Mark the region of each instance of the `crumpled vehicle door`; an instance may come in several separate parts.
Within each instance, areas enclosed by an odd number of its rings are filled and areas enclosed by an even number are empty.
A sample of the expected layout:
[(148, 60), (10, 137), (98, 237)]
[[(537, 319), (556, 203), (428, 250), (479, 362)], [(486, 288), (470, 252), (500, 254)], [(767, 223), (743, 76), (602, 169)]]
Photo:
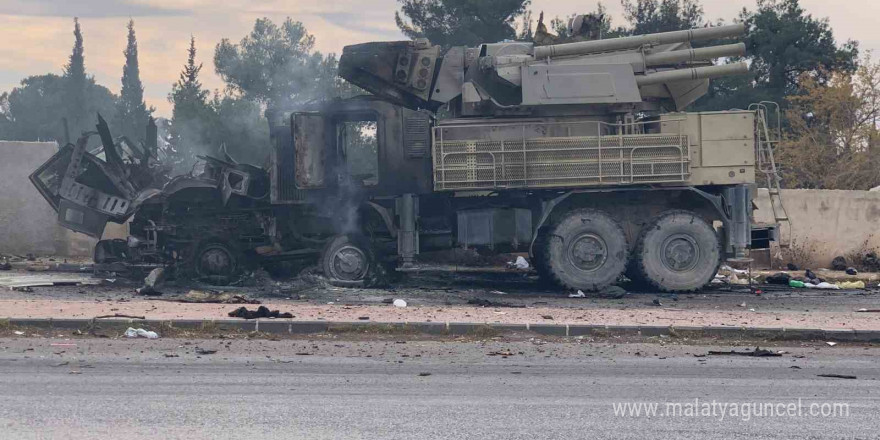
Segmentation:
[(131, 174), (115, 146), (105, 121), (99, 115), (98, 133), (103, 145), (103, 159), (87, 150), (89, 138), (97, 133), (87, 133), (74, 144), (69, 144), (65, 146), (30, 176), (30, 180), (58, 214), (59, 223), (66, 228), (100, 239), (108, 220), (123, 224), (135, 211), (134, 203), (141, 190), (129, 178)]

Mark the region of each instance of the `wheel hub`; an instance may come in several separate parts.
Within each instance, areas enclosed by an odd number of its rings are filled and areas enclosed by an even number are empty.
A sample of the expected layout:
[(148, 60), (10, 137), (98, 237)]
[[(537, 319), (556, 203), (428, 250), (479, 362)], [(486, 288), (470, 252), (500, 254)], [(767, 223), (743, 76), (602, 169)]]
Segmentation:
[(662, 260), (665, 266), (674, 271), (681, 272), (692, 270), (698, 263), (700, 256), (700, 250), (695, 240), (691, 236), (680, 234), (668, 237), (665, 241), (662, 248)]
[(592, 234), (584, 234), (572, 241), (569, 247), (569, 259), (575, 267), (587, 271), (592, 271), (601, 267), (607, 259), (608, 253), (607, 246), (604, 240), (599, 236)]
[(368, 261), (367, 257), (362, 250), (352, 246), (344, 246), (337, 250), (333, 256), (331, 263), (331, 267), (334, 277), (338, 279), (350, 281), (356, 281), (362, 279), (366, 274), (368, 267)]
[(200, 274), (203, 276), (208, 276), (229, 275), (234, 269), (234, 261), (229, 251), (221, 247), (212, 247), (202, 252), (199, 262)]

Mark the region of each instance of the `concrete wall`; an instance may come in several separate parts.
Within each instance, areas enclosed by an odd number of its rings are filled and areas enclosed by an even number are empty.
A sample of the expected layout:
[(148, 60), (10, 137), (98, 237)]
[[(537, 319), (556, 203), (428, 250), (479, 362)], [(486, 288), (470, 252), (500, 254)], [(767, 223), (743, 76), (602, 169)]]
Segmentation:
[[(0, 177), (3, 183), (0, 187), (0, 254), (13, 254), (24, 255), (31, 252), (36, 255), (79, 256), (92, 256), (95, 240), (85, 235), (72, 232), (60, 227), (56, 221), (56, 213), (29, 181), (28, 176), (58, 151), (58, 146), (53, 142), (24, 142), (0, 141)], [(108, 227), (108, 234), (119, 235), (120, 227), (111, 223)]]
[[(828, 267), (835, 256), (866, 249), (880, 249), (880, 234), (875, 234), (880, 226), (880, 192), (819, 190), (781, 190), (782, 200), (791, 221), (791, 233), (796, 251), (810, 253), (817, 267)], [(769, 192), (761, 188), (756, 201), (758, 209), (755, 214), (757, 222), (774, 222), (769, 200)]]

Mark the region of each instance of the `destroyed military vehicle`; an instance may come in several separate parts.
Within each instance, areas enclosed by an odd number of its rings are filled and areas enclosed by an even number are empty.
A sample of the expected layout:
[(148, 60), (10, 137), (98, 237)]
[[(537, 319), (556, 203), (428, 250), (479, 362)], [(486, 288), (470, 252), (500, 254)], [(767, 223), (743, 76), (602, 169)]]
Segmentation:
[(314, 261), (334, 284), (361, 286), (389, 263), (399, 270), (418, 266), (416, 256), (422, 251), (468, 247), (498, 252), (527, 252), (539, 275), (567, 289), (596, 291), (616, 282), (623, 275), (662, 291), (693, 291), (710, 283), (723, 259), (745, 259), (749, 248), (768, 247), (777, 225), (756, 226), (751, 222), (756, 175), (766, 174), (772, 185), (778, 176), (771, 157), (775, 131), (768, 126), (769, 104), (759, 104), (748, 110), (690, 113), (683, 110), (707, 92), (710, 78), (746, 73), (743, 63), (713, 65), (712, 59), (744, 55), (745, 47), (741, 42), (693, 49), (691, 42), (740, 37), (745, 30), (740, 24), (674, 32), (538, 46), (524, 42), (502, 42), (442, 50), (426, 40), (368, 43), (345, 47), (340, 60), (339, 75), (373, 95), (322, 103), (290, 112), (268, 111), (272, 146), (271, 165), (266, 169), (206, 156), (198, 170), (160, 185), (150, 179), (150, 153), (123, 155), (102, 123), (98, 126), (104, 153), (88, 150), (86, 140), (66, 147), (31, 178), (68, 228), (100, 239), (106, 222), (129, 223), (129, 240), (101, 240), (95, 249), (95, 262), (133, 268), (169, 265), (197, 277), (228, 280), (249, 264), (271, 265), (290, 260)]

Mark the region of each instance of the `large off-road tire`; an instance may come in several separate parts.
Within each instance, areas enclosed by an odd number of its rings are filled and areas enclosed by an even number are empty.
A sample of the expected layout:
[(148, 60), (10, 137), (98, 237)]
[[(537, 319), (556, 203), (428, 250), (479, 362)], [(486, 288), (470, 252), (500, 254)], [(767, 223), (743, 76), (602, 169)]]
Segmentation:
[(634, 252), (633, 269), (637, 272), (637, 277), (657, 289), (668, 292), (680, 292), (695, 291), (709, 284), (716, 274), (721, 263), (722, 252), (719, 237), (712, 226), (693, 212), (682, 210), (664, 212), (642, 230)]
[(566, 213), (563, 218), (552, 226), (541, 250), (543, 254), (540, 260), (547, 265), (547, 276), (556, 283), (566, 288), (575, 290), (598, 291), (616, 282), (626, 266), (627, 258), (627, 245), (624, 231), (611, 216), (601, 211), (592, 209), (578, 209)]
[(330, 284), (342, 287), (363, 287), (367, 284), (373, 268), (376, 263), (369, 246), (366, 240), (356, 237), (350, 237), (346, 235), (340, 235), (329, 241), (325, 247), (321, 259), (321, 267)]
[(242, 259), (241, 252), (234, 246), (221, 240), (207, 240), (200, 243), (194, 255), (192, 263), (192, 268), (196, 277), (201, 280), (211, 282), (218, 285), (224, 285), (233, 281), (242, 272)]
[(545, 253), (544, 250), (548, 237), (548, 232), (542, 231), (538, 233), (532, 248), (532, 255), (530, 258), (530, 263), (542, 280), (547, 280), (549, 277), (549, 268), (547, 262), (544, 258)]

